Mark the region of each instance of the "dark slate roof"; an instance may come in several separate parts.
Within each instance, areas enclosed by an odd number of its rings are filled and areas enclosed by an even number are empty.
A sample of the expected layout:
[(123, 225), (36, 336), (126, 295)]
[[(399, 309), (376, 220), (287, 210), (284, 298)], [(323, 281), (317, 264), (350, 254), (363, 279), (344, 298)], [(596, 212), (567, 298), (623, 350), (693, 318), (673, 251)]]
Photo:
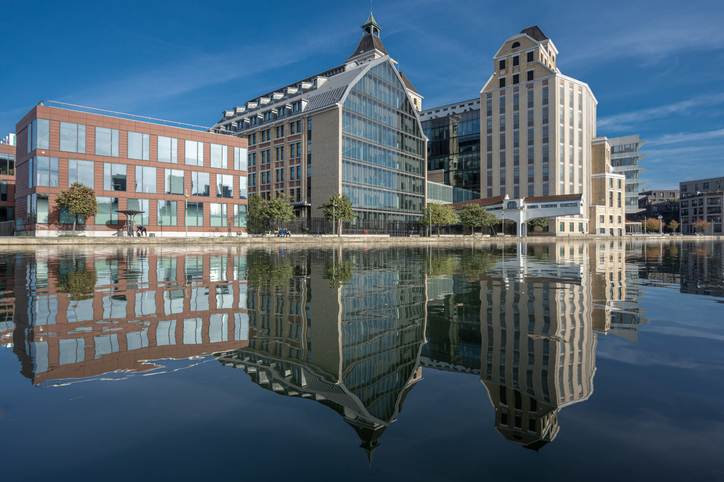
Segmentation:
[(548, 39), (548, 38), (537, 25), (524, 29), (519, 34), (525, 34), (531, 37), (537, 41), (541, 42)]
[(376, 49), (383, 53), (384, 55), (388, 55), (388, 54), (380, 38), (375, 35), (370, 35), (368, 34), (363, 36), (358, 45), (354, 53), (348, 57), (348, 60), (360, 54), (372, 51)]
[(417, 94), (419, 94), (419, 93), (414, 87), (406, 76), (401, 70), (399, 73), (406, 87)]
[(453, 206), (456, 210), (461, 209), (466, 205), (471, 204), (476, 204), (482, 206), (487, 206), (494, 205), (502, 203), (505, 197), (504, 195), (478, 199), (456, 203), (453, 204)]
[(539, 196), (525, 197), (523, 201), (527, 203), (534, 202), (557, 201), (575, 200), (583, 198), (581, 193), (576, 193), (574, 194), (555, 195), (543, 196)]

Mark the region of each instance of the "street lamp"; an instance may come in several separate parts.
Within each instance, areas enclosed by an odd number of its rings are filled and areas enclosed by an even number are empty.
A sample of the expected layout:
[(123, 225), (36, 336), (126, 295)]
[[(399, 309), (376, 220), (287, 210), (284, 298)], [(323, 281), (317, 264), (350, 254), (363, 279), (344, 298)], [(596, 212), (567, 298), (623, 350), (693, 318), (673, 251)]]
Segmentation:
[(659, 227), (659, 232), (662, 236), (663, 232), (663, 224), (662, 222), (663, 216), (661, 215), (658, 216), (660, 226)]
[(333, 199), (333, 235), (335, 234), (337, 230), (336, 229), (336, 194), (335, 197)]

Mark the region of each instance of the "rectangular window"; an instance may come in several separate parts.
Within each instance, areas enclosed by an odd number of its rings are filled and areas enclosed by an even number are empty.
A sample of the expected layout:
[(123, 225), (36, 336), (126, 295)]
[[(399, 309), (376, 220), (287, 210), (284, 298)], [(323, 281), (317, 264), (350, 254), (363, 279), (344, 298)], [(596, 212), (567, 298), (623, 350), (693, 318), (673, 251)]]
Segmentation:
[(117, 211), (119, 208), (118, 198), (106, 197), (97, 197), (98, 210), (95, 219), (95, 225), (114, 225), (119, 224), (118, 215)]
[(234, 147), (233, 156), (234, 154), (234, 170), (241, 171), (248, 171), (248, 149), (239, 147)]
[(505, 59), (501, 59), (500, 61), (499, 59), (499, 70), (503, 70), (505, 69), (505, 65), (506, 61)]
[(209, 173), (197, 172), (191, 172), (191, 196), (197, 196), (210, 197), (210, 177)]
[(179, 139), (159, 136), (157, 137), (158, 145), (158, 149), (157, 158), (158, 162), (173, 163), (178, 163), (178, 140)]
[(60, 122), (60, 150), (66, 152), (85, 153), (86, 137), (86, 126), (82, 125), (64, 122)]
[(145, 166), (136, 166), (135, 173), (135, 191), (145, 193), (156, 193), (157, 189), (156, 176), (156, 168)]
[(203, 202), (188, 202), (186, 207), (186, 211), (185, 220), (186, 226), (199, 227), (204, 227), (203, 216)]
[(560, 232), (565, 232), (565, 224), (564, 222), (560, 222)]
[(210, 168), (228, 169), (228, 147), (223, 145), (211, 144), (210, 147)]
[(132, 132), (128, 131), (128, 141), (127, 156), (129, 159), (144, 160), (150, 160), (150, 135), (141, 133)]
[(226, 198), (233, 198), (233, 175), (227, 174), (217, 174), (216, 177), (217, 184), (216, 189), (216, 193), (217, 197)]
[(531, 81), (534, 80), (534, 72), (532, 69), (531, 71), (527, 71), (526, 74), (527, 77), (526, 78), (527, 81)]
[(69, 188), (73, 183), (78, 182), (90, 188), (94, 188), (94, 161), (88, 161), (69, 159), (68, 180), (69, 180), (68, 184)]
[(184, 195), (184, 171), (177, 169), (165, 169), (164, 178), (164, 190), (165, 194)]
[(190, 140), (185, 140), (185, 164), (187, 165), (200, 166), (204, 166), (203, 161), (204, 143)]
[(505, 79), (505, 77), (503, 77), (499, 79), (499, 88), (504, 88), (506, 84)]
[(53, 158), (42, 156), (37, 156), (34, 160), (36, 161), (30, 164), (30, 170), (33, 171), (30, 180), (35, 182), (29, 187), (59, 187), (58, 158)]
[(513, 57), (513, 66), (519, 66), (519, 55), (518, 57), (517, 55)]
[(226, 227), (228, 223), (227, 218), (227, 204), (214, 203), (210, 203), (210, 226), (215, 227)]
[(239, 198), (242, 199), (247, 199), (248, 195), (248, 180), (247, 176), (239, 176)]
[(50, 206), (48, 194), (37, 193), (27, 197), (31, 205), (29, 211), (30, 217), (35, 223), (42, 224), (48, 224), (49, 220)]
[(49, 120), (45, 119), (35, 119), (28, 127), (28, 135), (29, 139), (28, 146), (28, 153), (36, 149), (49, 149)]
[(141, 199), (129, 198), (127, 201), (127, 209), (130, 210), (142, 211), (142, 213), (135, 216), (134, 218), (137, 224), (148, 226), (150, 223), (150, 201), (147, 199)]
[(533, 62), (534, 60), (534, 52), (532, 51), (528, 52), (527, 53), (527, 62)]
[(157, 224), (160, 226), (178, 226), (177, 213), (177, 201), (163, 200), (159, 200), (157, 203)]
[(233, 210), (234, 227), (238, 227), (243, 228), (247, 227), (247, 206), (243, 205), (235, 204)]
[(119, 157), (119, 130), (99, 127), (95, 127), (95, 133), (96, 137), (95, 142), (95, 155), (114, 157)]
[(515, 85), (519, 83), (519, 74), (514, 74), (513, 77), (513, 85)]
[[(68, 210), (66, 206), (59, 206), (59, 224), (73, 224), (75, 219), (75, 215)], [(77, 224), (85, 224), (85, 218), (82, 216), (77, 216)]]
[(104, 176), (103, 178), (104, 182), (103, 189), (106, 191), (127, 191), (127, 172), (125, 164), (120, 164), (104, 163)]

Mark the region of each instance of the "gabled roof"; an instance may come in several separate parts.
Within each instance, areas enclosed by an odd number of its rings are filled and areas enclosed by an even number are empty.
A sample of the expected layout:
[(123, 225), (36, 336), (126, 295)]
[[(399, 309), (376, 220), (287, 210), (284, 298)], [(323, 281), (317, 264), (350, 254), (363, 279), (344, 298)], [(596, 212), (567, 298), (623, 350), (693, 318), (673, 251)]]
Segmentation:
[(529, 36), (539, 42), (541, 42), (548, 39), (548, 38), (537, 25), (530, 27), (526, 28), (521, 31), (520, 34), (524, 34)]
[(380, 51), (383, 55), (388, 55), (388, 54), (381, 40), (378, 36), (374, 35), (364, 35), (361, 39), (354, 53), (347, 58), (347, 62), (348, 61), (361, 54), (376, 50)]
[(414, 87), (406, 76), (402, 71), (399, 71), (400, 77), (401, 77), (404, 84), (408, 89), (419, 95), (419, 93)]
[(453, 206), (456, 210), (461, 209), (465, 206), (471, 204), (476, 204), (482, 206), (487, 206), (499, 204), (503, 202), (505, 198), (505, 195), (499, 195), (501, 196), (496, 196), (478, 199), (473, 199), (473, 200), (454, 203)]

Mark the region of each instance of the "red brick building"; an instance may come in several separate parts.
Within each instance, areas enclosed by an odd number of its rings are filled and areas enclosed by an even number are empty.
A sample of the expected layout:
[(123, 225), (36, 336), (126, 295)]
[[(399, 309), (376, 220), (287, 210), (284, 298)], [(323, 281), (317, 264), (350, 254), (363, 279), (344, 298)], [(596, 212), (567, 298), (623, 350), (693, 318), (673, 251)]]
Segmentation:
[(14, 209), (15, 203), (14, 199), (15, 191), (15, 157), (16, 149), (15, 145), (0, 143), (0, 222), (10, 221), (14, 220)]
[(52, 102), (43, 101), (32, 109), (16, 126), (17, 139), (15, 213), (17, 231), (44, 237), (70, 232), (74, 216), (55, 204), (56, 196), (76, 181), (94, 188), (98, 204), (98, 215), (81, 222), (80, 228), (86, 236), (108, 236), (122, 233), (127, 216), (117, 211), (128, 210), (144, 211), (134, 217), (136, 224), (142, 225), (155, 236), (208, 236), (235, 233), (246, 234), (247, 206), (247, 139), (209, 132), (202, 127), (167, 122)]

